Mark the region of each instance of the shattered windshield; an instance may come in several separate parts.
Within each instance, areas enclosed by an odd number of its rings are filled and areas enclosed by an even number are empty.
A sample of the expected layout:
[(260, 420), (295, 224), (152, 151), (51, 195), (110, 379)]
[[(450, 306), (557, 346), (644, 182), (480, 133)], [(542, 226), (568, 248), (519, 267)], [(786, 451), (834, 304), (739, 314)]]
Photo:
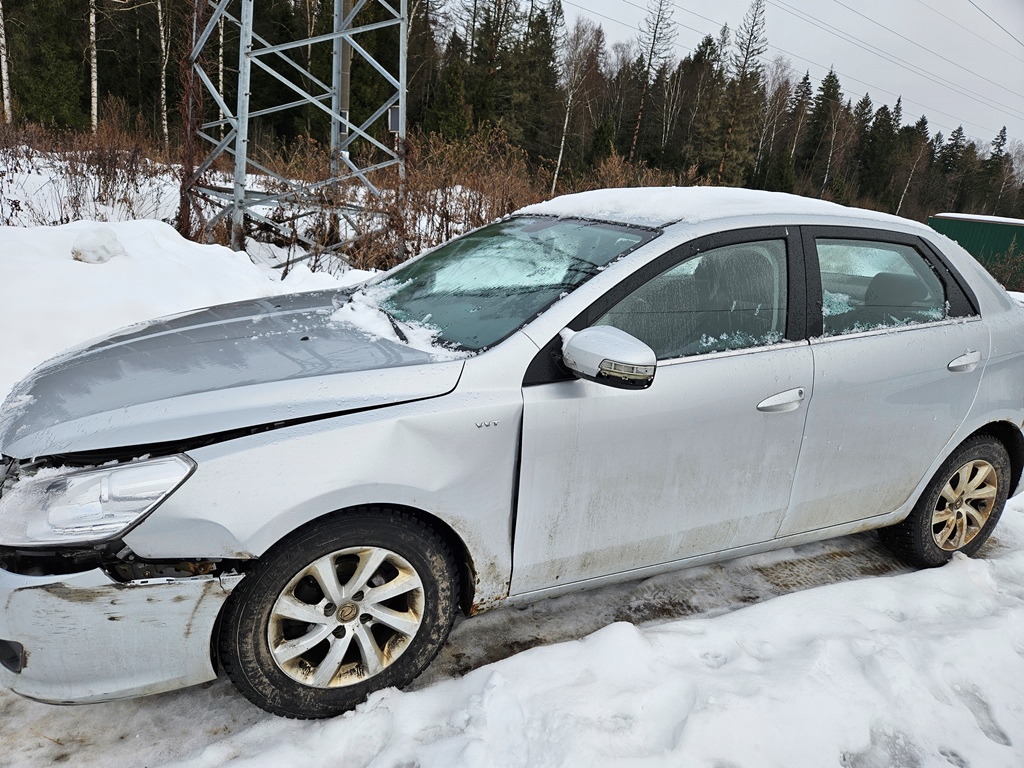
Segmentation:
[(472, 351), (489, 347), (512, 333), (561, 297), (591, 278), (616, 258), (655, 238), (657, 231), (601, 223), (534, 217), (519, 217), (493, 224), (449, 243), (398, 270), (372, 288), (382, 308), (399, 322), (425, 325), (437, 330), (436, 338), (441, 343)]

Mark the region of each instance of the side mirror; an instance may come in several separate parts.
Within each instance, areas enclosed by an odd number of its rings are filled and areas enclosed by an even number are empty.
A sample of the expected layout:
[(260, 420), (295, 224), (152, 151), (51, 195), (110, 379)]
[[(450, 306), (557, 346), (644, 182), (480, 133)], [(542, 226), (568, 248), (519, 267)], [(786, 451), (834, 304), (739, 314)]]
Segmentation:
[(567, 329), (562, 331), (562, 356), (567, 367), (578, 377), (614, 387), (636, 389), (648, 388), (653, 381), (657, 362), (656, 355), (650, 347), (624, 331), (611, 326), (594, 326), (575, 333)]

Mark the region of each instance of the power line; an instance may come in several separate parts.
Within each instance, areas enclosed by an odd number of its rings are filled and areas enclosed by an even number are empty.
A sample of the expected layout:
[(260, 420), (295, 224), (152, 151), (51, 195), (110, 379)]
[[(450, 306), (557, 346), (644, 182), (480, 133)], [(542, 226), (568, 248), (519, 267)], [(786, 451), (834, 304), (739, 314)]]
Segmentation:
[(944, 18), (953, 24), (961, 31), (965, 31), (994, 48), (1020, 61), (1024, 62), (1024, 58), (1017, 56), (1011, 52), (963, 25), (959, 22), (935, 8), (929, 5), (922, 0), (917, 0), (918, 3), (934, 13)]
[[(818, 63), (769, 43), (769, 47), (786, 55), (796, 58), (814, 65), (823, 69), (831, 69), (846, 80), (856, 82), (866, 86), (878, 93), (878, 92), (899, 98), (901, 95), (879, 87), (867, 82), (840, 72), (831, 67), (827, 68)], [(988, 132), (994, 135), (997, 133), (990, 128), (968, 121), (962, 119), (943, 111), (915, 101), (908, 99), (907, 104), (914, 104), (930, 111), (934, 114), (943, 115), (963, 125), (970, 125)], [(716, 20), (677, 5), (676, 8), (713, 24), (720, 28), (724, 25)], [(935, 121), (935, 125), (948, 131), (952, 129)], [(803, 74), (792, 67), (788, 68), (798, 76)], [(971, 138), (982, 143), (987, 142), (975, 136), (968, 136)], [(700, 30), (698, 34), (708, 34)], [(760, 57), (766, 61), (768, 60), (764, 57)]]
[(574, 7), (590, 16), (597, 16), (639, 33), (639, 27), (611, 17), (590, 8), (585, 7), (569, 0), (561, 0), (562, 4)]
[[(701, 30), (697, 29), (673, 20), (672, 23), (676, 25), (697, 33), (700, 34), (706, 34)], [(626, 4), (646, 12), (647, 8), (629, 0), (621, 0)], [(679, 8), (674, 3), (673, 2), (673, 7)], [(686, 47), (675, 44), (679, 47)], [(686, 48), (686, 50), (691, 50), (693, 49)]]
[(974, 2), (974, 0), (968, 0), (968, 2), (978, 10), (1016, 42), (1022, 46), (1024, 45), (1021, 41), (983, 9)]
[[(877, 93), (885, 94), (902, 99), (902, 95), (846, 74), (832, 67), (828, 67), (812, 60), (773, 45), (769, 44), (770, 47), (786, 55), (806, 62), (824, 70), (830, 70), (845, 80), (858, 83)], [(962, 119), (954, 115), (911, 99), (905, 99), (904, 103), (911, 105), (916, 105), (934, 114), (942, 115), (953, 120), (961, 126), (966, 125), (974, 126), (995, 135), (996, 131)], [(945, 128), (947, 132), (954, 129), (935, 120), (929, 118), (929, 122), (940, 128)], [(968, 133), (968, 137), (982, 144), (988, 143), (988, 141)], [(790, 70), (797, 74), (803, 74), (791, 66)], [(821, 83), (821, 77), (817, 81)]]
[(904, 35), (860, 12), (840, 0), (833, 1), (857, 15), (898, 37), (927, 52), (953, 65), (971, 75), (985, 81), (1014, 95), (1024, 99), (1024, 95), (998, 83), (983, 75), (968, 69), (962, 65), (926, 46), (922, 45), (911, 38)]
[[(902, 95), (844, 73), (769, 43), (769, 47), (785, 55), (808, 63), (827, 71), (834, 71), (836, 75), (847, 81), (857, 82), (875, 92), (901, 98)], [(905, 104), (918, 106), (935, 115), (942, 115), (962, 126), (967, 125), (982, 129), (994, 136), (998, 132), (987, 127), (979, 125), (912, 99), (904, 99)], [(635, 25), (593, 10), (570, 0), (562, 0), (563, 5), (569, 5), (589, 15), (598, 16), (635, 32), (639, 32), (639, 25)], [(929, 117), (930, 124), (949, 132), (953, 130), (950, 126)], [(707, 21), (721, 28), (723, 25), (714, 20), (675, 6)], [(965, 135), (982, 145), (987, 144), (989, 140), (970, 134)], [(710, 35), (710, 33), (684, 25), (680, 25), (703, 36)], [(624, 4), (646, 11), (647, 9), (628, 0), (621, 0)], [(674, 41), (674, 46), (688, 52), (694, 50)], [(791, 65), (787, 68), (798, 77), (804, 74)], [(763, 61), (770, 63), (770, 58), (760, 56)], [(837, 101), (838, 106), (845, 106), (842, 101)], [(816, 78), (819, 85), (822, 79)]]
[[(769, 43), (769, 47), (785, 55), (799, 59), (822, 69), (834, 71), (845, 80), (859, 83), (878, 93), (882, 93), (899, 98), (903, 95), (893, 92), (841, 72), (831, 67), (826, 67), (819, 63)], [(964, 120), (954, 115), (911, 99), (906, 99), (907, 104), (915, 104), (929, 111), (933, 114), (943, 115), (955, 121), (961, 125), (970, 125), (995, 135), (996, 131), (969, 121)], [(724, 26), (717, 21), (685, 9), (681, 9), (720, 27)], [(933, 120), (935, 125), (948, 131), (953, 129)], [(983, 144), (987, 141), (970, 134), (970, 138)], [(790, 65), (789, 70), (799, 76), (803, 74)], [(766, 61), (765, 57), (760, 57)]]
[(885, 52), (873, 45), (840, 30), (836, 27), (790, 5), (783, 0), (766, 0), (769, 4), (815, 27), (846, 41), (863, 50), (936, 84), (950, 89), (962, 96), (969, 98), (991, 108), (1001, 108), (1017, 118), (1024, 118), (1024, 114), (1015, 108), (997, 101), (972, 93), (963, 87), (949, 81), (943, 81), (932, 76), (918, 67), (905, 60)]

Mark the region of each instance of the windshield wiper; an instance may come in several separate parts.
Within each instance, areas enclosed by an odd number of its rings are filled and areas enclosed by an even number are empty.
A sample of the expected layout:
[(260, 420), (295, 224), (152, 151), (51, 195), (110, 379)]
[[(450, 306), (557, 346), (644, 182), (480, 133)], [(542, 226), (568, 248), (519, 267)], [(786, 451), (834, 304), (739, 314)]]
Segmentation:
[[(408, 338), (394, 318), (384, 307), (379, 304), (373, 303), (368, 303), (367, 306), (371, 306), (381, 312), (388, 320), (400, 341), (404, 343), (409, 343)], [(332, 302), (335, 309), (339, 309), (351, 302), (356, 292), (351, 292), (340, 292), (333, 297)]]
[(408, 338), (405, 333), (404, 333), (395, 319), (384, 307), (379, 304), (375, 307), (382, 312), (389, 321), (399, 339), (404, 343), (408, 343)]

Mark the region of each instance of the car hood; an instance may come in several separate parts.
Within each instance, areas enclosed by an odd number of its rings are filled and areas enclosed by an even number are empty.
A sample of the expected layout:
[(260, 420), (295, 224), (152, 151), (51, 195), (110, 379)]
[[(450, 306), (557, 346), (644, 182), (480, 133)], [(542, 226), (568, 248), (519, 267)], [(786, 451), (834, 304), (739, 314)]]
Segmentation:
[(110, 449), (183, 440), (243, 428), (266, 425), (437, 396), (450, 392), (459, 380), (464, 361), (374, 336), (353, 326), (330, 321), (337, 302), (346, 296), (333, 291), (300, 294), (223, 305), (159, 319), (124, 329), (108, 337), (76, 347), (41, 365), (13, 389), (0, 412), (0, 452), (18, 458)]

